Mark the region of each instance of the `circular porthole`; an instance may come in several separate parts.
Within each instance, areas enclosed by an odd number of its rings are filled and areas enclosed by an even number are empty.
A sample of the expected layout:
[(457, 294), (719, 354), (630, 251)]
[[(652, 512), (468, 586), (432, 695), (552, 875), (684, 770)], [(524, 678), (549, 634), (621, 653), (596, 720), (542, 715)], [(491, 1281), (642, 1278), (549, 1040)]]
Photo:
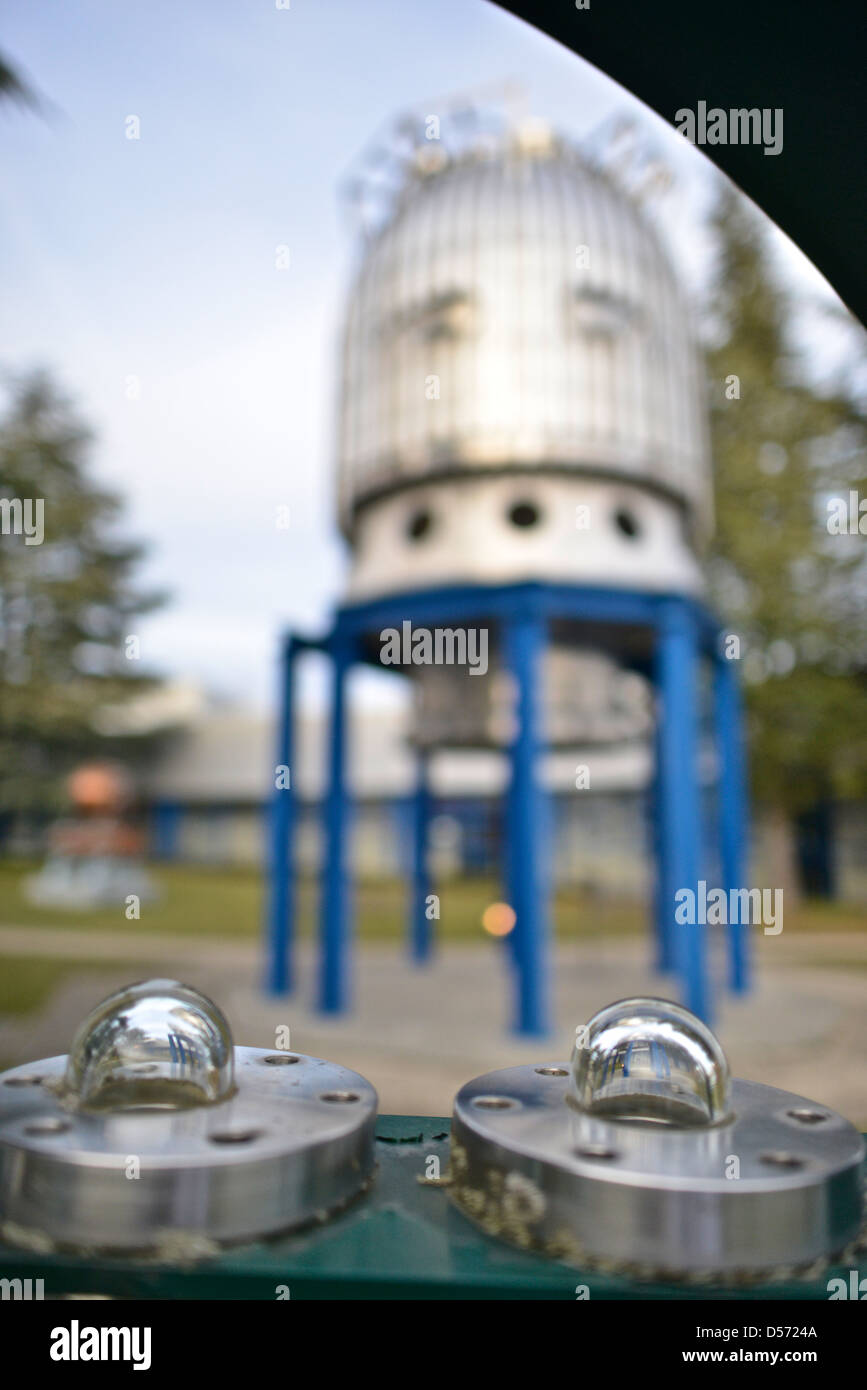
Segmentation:
[(416, 510), (409, 518), (406, 527), (406, 534), (408, 539), (414, 542), (420, 541), (429, 534), (433, 524), (431, 512), (425, 509)]
[(511, 524), (517, 528), (525, 529), (537, 526), (541, 519), (541, 513), (539, 507), (533, 502), (526, 500), (521, 500), (511, 506), (508, 513), (508, 518)]
[(637, 539), (641, 533), (641, 528), (633, 512), (625, 507), (618, 507), (614, 514), (614, 524), (623, 536), (632, 540)]

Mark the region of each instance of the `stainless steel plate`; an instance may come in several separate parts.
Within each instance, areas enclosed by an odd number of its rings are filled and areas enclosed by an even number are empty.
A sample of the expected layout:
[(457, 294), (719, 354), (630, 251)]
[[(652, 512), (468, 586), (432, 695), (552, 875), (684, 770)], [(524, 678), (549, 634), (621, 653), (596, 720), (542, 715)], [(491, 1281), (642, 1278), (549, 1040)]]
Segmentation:
[(730, 1119), (716, 1125), (678, 1127), (661, 1123), (606, 1119), (580, 1111), (570, 1098), (570, 1063), (509, 1068), (484, 1075), (463, 1086), (454, 1103), (451, 1193), (462, 1209), (495, 1235), (578, 1264), (587, 1258), (670, 1273), (753, 1271), (806, 1264), (843, 1248), (859, 1231), (862, 1210), (861, 1177), (863, 1142), (852, 1125), (827, 1108), (772, 1087), (735, 1079), (732, 1083)]
[(235, 1049), (235, 1092), (219, 1103), (182, 1109), (84, 1110), (75, 1106), (61, 1086), (67, 1058), (60, 1056), (0, 1074), (0, 1220), (5, 1238), (97, 1250), (158, 1250), (180, 1237), (201, 1237), (216, 1242), (238, 1241), (285, 1230), (322, 1218), (351, 1199), (366, 1185), (373, 1171), (377, 1096), (372, 1086), (357, 1073), (311, 1056), (239, 1047)]

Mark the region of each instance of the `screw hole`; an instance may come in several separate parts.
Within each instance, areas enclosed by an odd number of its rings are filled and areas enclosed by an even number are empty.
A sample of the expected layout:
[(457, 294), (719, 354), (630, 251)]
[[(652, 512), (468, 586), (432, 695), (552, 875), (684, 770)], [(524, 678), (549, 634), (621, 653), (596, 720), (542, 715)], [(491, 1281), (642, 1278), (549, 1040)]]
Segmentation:
[(509, 1098), (501, 1096), (496, 1096), (492, 1095), (488, 1096), (483, 1096), (474, 1097), (472, 1104), (478, 1108), (496, 1110), (503, 1110), (515, 1107), (515, 1102)]
[(406, 536), (413, 541), (418, 541), (422, 539), (430, 532), (433, 522), (432, 514), (426, 510), (418, 510), (409, 518), (406, 528)]
[(7, 1077), (4, 1081), (5, 1086), (17, 1087), (34, 1086), (41, 1085), (45, 1078), (40, 1075), (31, 1075)]
[(536, 526), (542, 517), (540, 511), (535, 503), (526, 500), (515, 503), (509, 510), (508, 517), (511, 524), (517, 528), (524, 529)]
[(334, 1091), (321, 1094), (320, 1100), (330, 1103), (349, 1103), (356, 1102), (360, 1099), (358, 1094), (350, 1091)]
[(602, 1145), (586, 1145), (576, 1149), (574, 1152), (579, 1157), (594, 1160), (614, 1160), (619, 1156), (617, 1151), (606, 1146)]
[(264, 1065), (281, 1066), (294, 1064), (300, 1062), (300, 1057), (294, 1054), (288, 1053), (268, 1055), (263, 1060)]
[(621, 507), (614, 512), (614, 523), (623, 536), (629, 539), (637, 539), (641, 533), (641, 528), (633, 513), (625, 508)]
[(543, 1076), (564, 1077), (568, 1075), (567, 1069), (553, 1066), (542, 1066), (535, 1069), (536, 1073)]
[(761, 1161), (767, 1165), (790, 1170), (801, 1169), (804, 1165), (804, 1160), (791, 1153), (780, 1151), (769, 1151), (759, 1155)]
[(69, 1122), (61, 1119), (48, 1119), (26, 1125), (24, 1129), (25, 1134), (33, 1136), (48, 1136), (65, 1132), (69, 1130), (70, 1126)]
[(250, 1130), (219, 1131), (208, 1135), (209, 1142), (222, 1145), (243, 1144), (250, 1143), (261, 1136), (262, 1131), (252, 1129)]
[(793, 1108), (786, 1112), (788, 1116), (804, 1124), (811, 1125), (821, 1123), (828, 1119), (827, 1113), (817, 1111), (806, 1108)]

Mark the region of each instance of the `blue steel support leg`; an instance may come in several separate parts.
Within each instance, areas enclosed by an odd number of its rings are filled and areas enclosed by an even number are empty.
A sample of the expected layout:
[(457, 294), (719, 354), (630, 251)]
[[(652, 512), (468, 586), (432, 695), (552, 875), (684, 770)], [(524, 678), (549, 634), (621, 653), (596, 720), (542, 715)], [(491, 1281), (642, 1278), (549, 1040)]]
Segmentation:
[(539, 674), (545, 645), (545, 624), (541, 618), (518, 616), (508, 621), (505, 628), (505, 657), (517, 690), (517, 730), (511, 749), (511, 773), (506, 820), (507, 862), (510, 866), (512, 905), (516, 914), (514, 963), (517, 992), (514, 1026), (517, 1033), (526, 1036), (545, 1036), (549, 1030), (549, 978), (548, 883), (545, 868), (545, 848), (548, 841), (547, 797), (540, 780), (539, 758), (540, 742)]
[(431, 812), (431, 798), (428, 775), (428, 763), (425, 753), (419, 753), (417, 761), (417, 781), (411, 804), (412, 872), (410, 891), (410, 934), (411, 960), (416, 964), (426, 964), (431, 957), (433, 944), (431, 919), (427, 915), (427, 900), (431, 892), (428, 837)]
[(320, 944), (318, 994), (318, 1007), (323, 1012), (333, 1014), (345, 1012), (349, 1004), (349, 975), (347, 953), (351, 946), (350, 902), (348, 853), (349, 807), (346, 783), (346, 681), (353, 651), (346, 641), (331, 643), (329, 650), (332, 666), (332, 699), (330, 736), (328, 754), (328, 784), (324, 804), (324, 851), (320, 907)]
[(178, 857), (178, 842), (183, 810), (179, 803), (170, 801), (160, 801), (153, 808), (151, 827), (151, 857), (161, 861), (172, 861)]
[(674, 947), (675, 964), (682, 981), (683, 1001), (689, 1009), (708, 1022), (710, 1018), (710, 993), (708, 989), (706, 927), (701, 921), (678, 923), (675, 916), (677, 891), (690, 890), (699, 917), (698, 884), (701, 834), (699, 789), (697, 771), (698, 714), (698, 644), (694, 617), (685, 601), (672, 600), (664, 607), (658, 634), (657, 669), (660, 711), (659, 753), (660, 821), (664, 895), (663, 904), (665, 923)]
[[(517, 870), (515, 848), (518, 841), (515, 823), (515, 798), (513, 794), (514, 768), (513, 750), (510, 749), (506, 789), (502, 803), (500, 849), (500, 864), (503, 898), (516, 912), (516, 876)], [(516, 924), (505, 940), (510, 965), (516, 971), (519, 967), (519, 933), (517, 919)], [(504, 665), (509, 665), (509, 645), (504, 631), (501, 638)]]
[(654, 765), (651, 783), (648, 790), (650, 819), (649, 834), (650, 848), (653, 864), (653, 914), (655, 967), (660, 973), (667, 974), (675, 971), (674, 944), (672, 933), (672, 921), (669, 910), (673, 892), (670, 880), (670, 869), (666, 856), (666, 844), (662, 823), (661, 718), (657, 718), (654, 740)]
[[(718, 656), (714, 669), (714, 706), (719, 774), (719, 820), (722, 885), (726, 892), (728, 903), (732, 901), (731, 890), (745, 887), (748, 868), (748, 811), (746, 783), (744, 735), (741, 718), (740, 693), (734, 662)], [(730, 921), (728, 927), (728, 978), (731, 991), (744, 994), (749, 988), (748, 944), (743, 923)]]
[(293, 961), (295, 897), (294, 848), (294, 832), (296, 817), (295, 793), (293, 787), (293, 679), (297, 648), (294, 638), (288, 637), (283, 646), (280, 663), (276, 764), (273, 772), (270, 811), (268, 934), (265, 986), (268, 992), (277, 995), (289, 993), (294, 985), (294, 965)]

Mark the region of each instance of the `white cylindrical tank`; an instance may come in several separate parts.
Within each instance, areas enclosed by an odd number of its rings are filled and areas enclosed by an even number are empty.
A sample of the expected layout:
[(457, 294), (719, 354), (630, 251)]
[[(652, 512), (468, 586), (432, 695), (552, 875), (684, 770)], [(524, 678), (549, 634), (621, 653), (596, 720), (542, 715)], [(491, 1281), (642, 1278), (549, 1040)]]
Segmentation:
[(500, 583), (525, 578), (692, 591), (701, 584), (694, 551), (710, 524), (710, 480), (698, 361), (683, 296), (653, 228), (631, 196), (569, 146), (536, 128), (450, 160), (440, 148), (422, 148), (385, 225), (369, 243), (351, 291), (345, 329), (338, 451), (341, 522), (354, 548), (349, 598), (451, 583)]
[[(446, 586), (508, 584), (523, 580), (686, 593), (702, 588), (697, 554), (711, 526), (709, 460), (698, 356), (683, 295), (659, 239), (638, 202), (606, 172), (536, 123), (452, 156), (436, 141), (419, 141), (386, 219), (366, 244), (350, 293), (344, 335), (338, 440), (339, 518), (352, 549), (348, 602)], [(548, 742), (611, 741), (646, 731), (650, 714), (610, 654), (551, 647), (544, 662)], [(446, 669), (415, 670), (418, 740), (427, 743), (503, 743), (495, 658), (489, 683)]]

